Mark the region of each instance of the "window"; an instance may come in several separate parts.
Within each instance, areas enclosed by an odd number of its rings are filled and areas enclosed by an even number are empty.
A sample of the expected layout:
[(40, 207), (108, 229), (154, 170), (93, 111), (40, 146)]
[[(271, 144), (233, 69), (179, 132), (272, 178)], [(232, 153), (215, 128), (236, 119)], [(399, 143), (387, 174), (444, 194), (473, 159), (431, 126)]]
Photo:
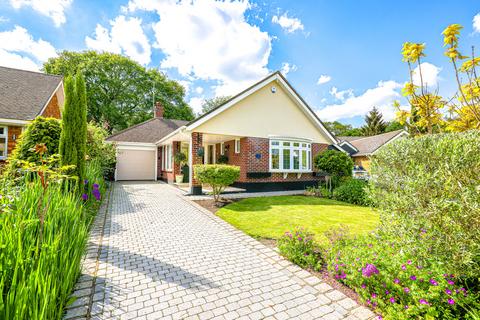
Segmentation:
[(240, 139), (235, 139), (235, 153), (240, 153)]
[(6, 159), (7, 155), (7, 147), (8, 143), (7, 142), (8, 132), (8, 128), (6, 127), (0, 127), (0, 159)]
[(166, 145), (164, 146), (163, 147), (163, 170), (167, 171), (171, 171), (172, 169), (172, 145)]
[(220, 145), (220, 154), (223, 155), (225, 154), (224, 142), (221, 142)]
[(311, 144), (302, 142), (290, 141), (270, 140), (270, 171), (283, 172), (309, 172), (312, 170), (311, 165)]

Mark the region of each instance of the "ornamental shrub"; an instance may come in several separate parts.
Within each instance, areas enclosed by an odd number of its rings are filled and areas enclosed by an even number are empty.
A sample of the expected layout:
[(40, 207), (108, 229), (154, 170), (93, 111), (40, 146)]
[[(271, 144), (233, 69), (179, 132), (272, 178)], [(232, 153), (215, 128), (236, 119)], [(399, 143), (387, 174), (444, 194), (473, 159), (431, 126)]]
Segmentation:
[[(105, 180), (113, 180), (116, 162), (116, 145), (113, 143), (106, 143), (105, 140), (108, 135), (106, 130), (90, 122), (87, 127), (87, 147), (86, 151), (87, 157), (89, 163), (94, 162), (98, 162), (101, 169), (102, 174)], [(97, 167), (97, 164), (93, 165)]]
[(314, 160), (314, 164), (316, 169), (327, 173), (332, 176), (341, 177), (348, 177), (352, 175), (353, 165), (353, 160), (346, 153), (338, 151), (332, 150), (327, 150), (315, 156)]
[(278, 240), (278, 247), (281, 254), (287, 258), (287, 259), (303, 268), (311, 268), (316, 270), (320, 269), (322, 265), (320, 253), (313, 240), (313, 234), (310, 233), (303, 228), (296, 228), (295, 230), (287, 232)]
[(197, 180), (203, 184), (207, 184), (211, 186), (213, 191), (213, 194), (215, 202), (219, 202), (219, 197), (221, 193), (226, 187), (234, 182), (239, 178), (240, 174), (240, 167), (236, 166), (220, 164), (215, 164), (211, 165), (194, 165), (194, 173)]
[(325, 253), (328, 271), (339, 281), (356, 291), (360, 297), (370, 308), (383, 315), (385, 319), (470, 319), (467, 312), (477, 307), (478, 292), (474, 292), (465, 286), (462, 278), (448, 272), (443, 265), (435, 261), (424, 263), (404, 250), (403, 243), (397, 239), (389, 239), (377, 234), (372, 234), (353, 238), (346, 236), (331, 241), (332, 245)]
[(342, 182), (340, 186), (333, 190), (333, 195), (334, 199), (341, 201), (347, 202), (352, 204), (363, 205), (369, 205), (368, 197), (366, 189), (367, 189), (368, 183), (365, 181), (357, 179), (350, 178)]
[(58, 153), (59, 144), (59, 140), (61, 133), (61, 124), (59, 120), (54, 118), (48, 118), (38, 117), (30, 123), (17, 141), (16, 147), (11, 155), (8, 159), (8, 163), (5, 174), (8, 175), (13, 174), (19, 167), (19, 160), (40, 164), (40, 155), (34, 149), (36, 145), (43, 144), (45, 145), (47, 149), (43, 156), (48, 157)]
[(428, 135), (413, 139), (400, 139), (380, 149), (373, 159), (371, 165), (371, 181), (370, 196), (381, 215), (381, 228), (382, 232), (396, 239), (401, 239), (403, 250), (417, 259), (419, 264), (424, 265), (428, 262), (443, 264), (445, 273), (460, 275), (478, 280), (480, 270), (480, 131), (474, 130), (468, 132)]
[(62, 165), (74, 165), (75, 167), (72, 174), (78, 177), (79, 181), (83, 181), (85, 170), (86, 145), (87, 135), (87, 116), (86, 93), (85, 81), (82, 74), (78, 73), (73, 79), (70, 75), (65, 80), (65, 102), (62, 123), (62, 131), (60, 139), (59, 149)]

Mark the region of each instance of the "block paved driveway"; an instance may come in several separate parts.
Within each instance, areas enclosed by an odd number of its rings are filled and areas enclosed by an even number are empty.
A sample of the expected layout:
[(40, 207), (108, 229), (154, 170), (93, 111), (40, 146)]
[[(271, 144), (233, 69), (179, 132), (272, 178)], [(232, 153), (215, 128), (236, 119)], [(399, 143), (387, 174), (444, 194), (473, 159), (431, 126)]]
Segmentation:
[(79, 281), (73, 294), (77, 299), (67, 310), (64, 319), (368, 319), (376, 317), (371, 311), (357, 304), (316, 277), (286, 261), (273, 251), (192, 202), (174, 187), (162, 183), (148, 182), (116, 182), (113, 187), (108, 204), (96, 217)]

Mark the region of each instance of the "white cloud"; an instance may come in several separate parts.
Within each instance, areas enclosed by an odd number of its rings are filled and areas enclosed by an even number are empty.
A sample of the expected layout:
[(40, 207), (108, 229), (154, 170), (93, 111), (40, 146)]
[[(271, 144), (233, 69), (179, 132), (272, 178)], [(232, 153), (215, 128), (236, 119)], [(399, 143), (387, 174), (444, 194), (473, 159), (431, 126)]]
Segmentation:
[(9, 18), (3, 17), (5, 16), (0, 16), (0, 23), (4, 23), (9, 22)]
[(349, 97), (341, 104), (328, 105), (317, 112), (320, 119), (327, 121), (334, 121), (340, 119), (351, 118), (357, 116), (365, 116), (375, 105), (382, 112), (384, 119), (389, 120), (393, 119), (395, 115), (395, 111), (393, 105), (393, 101), (397, 99), (401, 96), (399, 91), (402, 86), (402, 84), (392, 81), (380, 81), (375, 88), (368, 89), (362, 94), (358, 96), (353, 95)]
[(188, 103), (189, 105), (193, 110), (196, 114), (200, 114), (202, 111), (202, 105), (204, 102), (204, 97), (192, 97), (189, 101)]
[(282, 62), (281, 72), (285, 77), (289, 72), (293, 72), (297, 70), (297, 66), (296, 65), (292, 65), (289, 63), (288, 62), (284, 62), (283, 64)]
[(353, 94), (353, 90), (351, 89), (349, 89), (340, 91), (339, 92), (337, 87), (332, 87), (329, 92), (335, 99), (343, 101), (344, 100), (347, 98), (350, 98), (354, 96)]
[(43, 15), (50, 17), (53, 21), (56, 27), (60, 26), (66, 22), (65, 11), (71, 4), (74, 0), (10, 0), (10, 4), (16, 9), (20, 9), (24, 6), (29, 7)]
[(95, 32), (95, 39), (87, 36), (85, 39), (86, 46), (91, 49), (99, 51), (105, 51), (115, 53), (124, 54), (128, 56), (143, 65), (149, 64), (151, 60), (151, 47), (141, 25), (142, 20), (138, 18), (127, 18), (124, 16), (119, 16), (110, 22), (111, 28), (110, 33), (106, 28), (99, 24), (97, 24)]
[(239, 92), (268, 74), (267, 65), (271, 50), (271, 39), (267, 32), (261, 31), (259, 27), (249, 24), (245, 18), (245, 14), (250, 5), (249, 1), (239, 1), (227, 0), (223, 1), (207, 0), (200, 1), (146, 0), (131, 0), (123, 10), (130, 12), (137, 10), (155, 11), (160, 17), (159, 21), (153, 24), (156, 40), (155, 47), (160, 49), (167, 56), (161, 63), (161, 68), (175, 68), (182, 76), (217, 82), (213, 87), (216, 95), (229, 95)]
[(195, 92), (198, 94), (202, 94), (204, 91), (205, 90), (201, 87), (196, 87)]
[(474, 32), (480, 33), (480, 13), (479, 13), (475, 15), (473, 19), (473, 26)]
[(329, 82), (330, 80), (331, 82), (331, 76), (327, 75), (320, 75), (320, 76), (317, 82), (317, 85), (321, 85)]
[(301, 21), (301, 19), (288, 17), (287, 13), (282, 14), (284, 15), (278, 16), (276, 15), (272, 17), (272, 23), (274, 23), (280, 25), (285, 32), (289, 33), (293, 33), (298, 30), (304, 30), (304, 26)]
[[(426, 85), (429, 87), (434, 87), (438, 85), (439, 75), (440, 71), (441, 73), (442, 68), (436, 66), (430, 63), (426, 62), (422, 63), (421, 64), (421, 71), (424, 85)], [(419, 67), (417, 66), (413, 71), (413, 83), (418, 86), (421, 84), (420, 77)]]
[(48, 58), (57, 56), (55, 49), (50, 43), (41, 39), (35, 40), (29, 32), (24, 28), (17, 25), (13, 30), (9, 31), (0, 32), (0, 43), (1, 57), (0, 62), (2, 65), (16, 68), (32, 70), (38, 70), (39, 68), (38, 64), (47, 60)]

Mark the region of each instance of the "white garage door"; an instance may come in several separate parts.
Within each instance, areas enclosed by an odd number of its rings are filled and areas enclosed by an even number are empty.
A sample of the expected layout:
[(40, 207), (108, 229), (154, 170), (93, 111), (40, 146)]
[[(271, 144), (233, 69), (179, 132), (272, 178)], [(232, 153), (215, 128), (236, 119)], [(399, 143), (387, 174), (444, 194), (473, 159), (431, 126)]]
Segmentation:
[(156, 170), (155, 171), (156, 163), (156, 153), (155, 148), (136, 148), (120, 147), (120, 145), (117, 150), (116, 180), (155, 180)]

